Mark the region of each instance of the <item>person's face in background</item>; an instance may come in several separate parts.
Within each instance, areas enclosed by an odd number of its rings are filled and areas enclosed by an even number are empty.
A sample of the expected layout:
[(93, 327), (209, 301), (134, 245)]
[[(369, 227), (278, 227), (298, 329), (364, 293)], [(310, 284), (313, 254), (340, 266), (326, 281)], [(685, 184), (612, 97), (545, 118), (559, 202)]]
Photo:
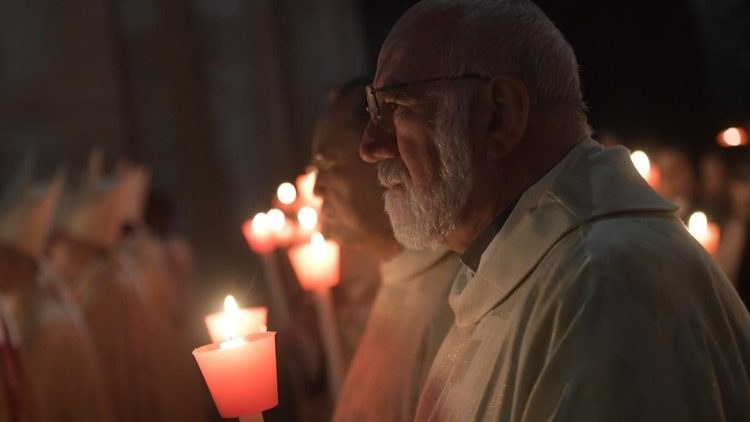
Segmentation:
[(659, 192), (663, 196), (667, 199), (673, 201), (690, 203), (693, 199), (695, 179), (693, 168), (688, 157), (680, 151), (672, 149), (665, 149), (656, 154), (656, 164), (659, 169), (661, 178)]
[(729, 183), (728, 176), (728, 172), (724, 162), (717, 154), (708, 154), (703, 157), (700, 162), (701, 189), (701, 193), (704, 198), (713, 200), (714, 199), (720, 198), (726, 194)]
[(324, 116), (319, 120), (314, 133), (313, 144), (313, 164), (319, 169), (314, 192), (323, 198), (322, 214), (323, 233), (343, 244), (356, 245), (370, 244), (375, 240), (393, 238), (388, 218), (384, 211), (383, 196), (384, 189), (378, 183), (376, 168), (362, 161), (358, 152), (361, 135), (367, 120), (357, 118), (352, 108), (359, 107), (359, 101), (350, 104), (344, 99), (328, 110)]

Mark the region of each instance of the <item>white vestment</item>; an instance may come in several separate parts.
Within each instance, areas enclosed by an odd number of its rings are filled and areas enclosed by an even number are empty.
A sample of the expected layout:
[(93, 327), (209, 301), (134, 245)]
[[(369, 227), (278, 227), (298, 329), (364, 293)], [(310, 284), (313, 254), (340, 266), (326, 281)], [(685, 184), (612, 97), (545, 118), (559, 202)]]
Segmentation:
[(420, 389), (434, 356), (453, 321), (453, 316), (448, 304), (448, 293), (460, 266), (458, 256), (446, 250), (434, 251), (405, 251), (381, 266), (381, 285), (376, 298), (364, 333), (344, 382), (341, 395), (334, 414), (334, 421), (413, 421)]
[(592, 140), (585, 140), (522, 196), (504, 226), (483, 254), (476, 274), (465, 268), (458, 274), (449, 298), (457, 320), (438, 351), (420, 399), (416, 420), (421, 421), (733, 421), (750, 421), (750, 388), (747, 381), (750, 352), (750, 317), (731, 284), (673, 214), (674, 207), (655, 194), (635, 171), (624, 148), (603, 149)]

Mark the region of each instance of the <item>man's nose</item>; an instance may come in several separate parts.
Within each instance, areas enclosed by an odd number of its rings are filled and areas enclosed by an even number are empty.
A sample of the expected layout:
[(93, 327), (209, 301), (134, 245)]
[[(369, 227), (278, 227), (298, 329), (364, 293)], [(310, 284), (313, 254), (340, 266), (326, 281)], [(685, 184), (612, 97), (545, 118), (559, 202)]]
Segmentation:
[(398, 144), (397, 146), (396, 136), (385, 131), (369, 122), (364, 132), (360, 145), (359, 152), (360, 156), (365, 162), (374, 163), (385, 160), (399, 157)]

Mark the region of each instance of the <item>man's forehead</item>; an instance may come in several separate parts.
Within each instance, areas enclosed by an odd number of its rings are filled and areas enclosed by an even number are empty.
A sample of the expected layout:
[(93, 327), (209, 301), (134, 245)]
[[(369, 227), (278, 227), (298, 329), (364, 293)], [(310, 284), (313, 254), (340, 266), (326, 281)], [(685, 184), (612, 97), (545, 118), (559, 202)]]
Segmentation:
[(440, 76), (440, 66), (445, 59), (445, 46), (449, 44), (455, 33), (457, 23), (463, 13), (458, 9), (454, 8), (437, 11), (432, 10), (426, 11), (418, 7), (409, 10), (397, 23), (389, 34), (382, 48), (378, 61), (376, 76), (373, 84), (376, 88), (381, 86)]

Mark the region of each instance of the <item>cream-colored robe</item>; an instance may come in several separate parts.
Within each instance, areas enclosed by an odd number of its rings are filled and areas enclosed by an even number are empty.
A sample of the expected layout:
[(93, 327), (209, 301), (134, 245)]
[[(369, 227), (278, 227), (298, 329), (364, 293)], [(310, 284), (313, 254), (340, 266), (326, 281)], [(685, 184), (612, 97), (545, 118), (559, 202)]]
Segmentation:
[[(13, 295), (10, 308), (19, 330), (21, 353), (27, 366), (27, 377), (36, 399), (39, 420), (51, 422), (84, 421), (108, 422), (113, 420), (111, 404), (105, 390), (99, 361), (92, 344), (88, 330), (80, 313), (66, 297), (47, 287), (53, 284), (42, 280), (30, 280), (28, 285), (22, 287)], [(53, 277), (48, 272), (40, 277)]]
[(523, 195), (502, 230), (484, 252), (476, 275), (463, 268), (452, 289), (449, 301), (457, 319), (435, 359), (421, 396), (416, 421), (750, 421), (750, 387), (747, 382), (750, 353), (750, 317), (730, 283), (672, 213), (674, 208), (652, 191), (633, 169), (625, 148), (603, 149), (592, 140), (585, 140), (551, 171)]
[(152, 365), (158, 367), (162, 372), (159, 377), (150, 381), (161, 389), (160, 404), (165, 420), (186, 422), (204, 420), (207, 406), (202, 377), (191, 353), (199, 344), (191, 343), (187, 331), (188, 327), (183, 317), (189, 305), (185, 300), (186, 296), (181, 289), (180, 283), (188, 284), (190, 280), (177, 280), (175, 274), (179, 273), (174, 267), (162, 242), (144, 228), (139, 228), (125, 238), (120, 253), (121, 261), (130, 263), (137, 269), (140, 276), (134, 279), (145, 296), (144, 302), (151, 316), (152, 323), (143, 329), (151, 339), (149, 343), (151, 352), (148, 357)]
[[(0, 374), (0, 422), (33, 422), (40, 421), (37, 410), (37, 400), (29, 380), (28, 371), (28, 363), (20, 352), (21, 340), (18, 325), (11, 311), (6, 305), (9, 300), (7, 296), (0, 295), (0, 349)], [(15, 373), (6, 373), (7, 365), (12, 365), (10, 371)], [(10, 356), (4, 355), (10, 351)], [(17, 406), (14, 412), (13, 405)]]
[(448, 304), (448, 293), (460, 265), (458, 256), (446, 250), (434, 251), (405, 251), (381, 266), (381, 286), (371, 311), (367, 325), (344, 382), (341, 395), (334, 414), (334, 421), (378, 422), (383, 421), (413, 421), (421, 386), (436, 352), (453, 321), (453, 316)]
[(164, 387), (168, 372), (160, 366), (156, 355), (159, 351), (158, 342), (153, 336), (153, 328), (159, 324), (149, 304), (148, 294), (141, 289), (140, 274), (131, 264), (112, 253), (88, 265), (72, 283), (73, 295), (78, 302), (85, 320), (89, 327), (94, 345), (99, 355), (107, 388), (112, 400), (115, 415), (118, 421), (157, 421), (168, 420), (165, 405), (169, 393)]

